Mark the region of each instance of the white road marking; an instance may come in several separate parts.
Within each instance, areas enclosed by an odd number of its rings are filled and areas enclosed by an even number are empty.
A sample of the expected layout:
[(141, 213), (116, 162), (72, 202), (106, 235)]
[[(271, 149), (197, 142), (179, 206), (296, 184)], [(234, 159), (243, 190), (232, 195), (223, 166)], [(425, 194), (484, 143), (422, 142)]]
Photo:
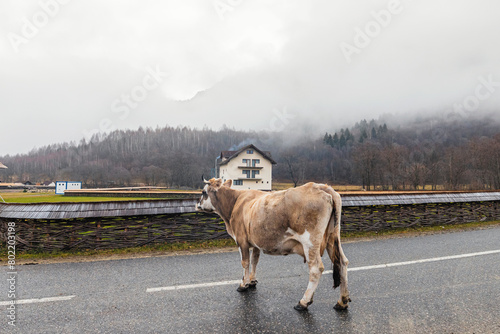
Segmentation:
[[(488, 251), (472, 253), (456, 255), (440, 257), (408, 261), (383, 264), (367, 266), (348, 268), (348, 271), (359, 271), (377, 269), (386, 268), (416, 264), (448, 260), (458, 259), (479, 256), (494, 254), (500, 253), (500, 250), (492, 250)], [(241, 280), (233, 280), (229, 281), (225, 281), (205, 283), (185, 285), (170, 286), (154, 288), (148, 288), (145, 292), (151, 292), (168, 291), (188, 289), (201, 288), (217, 286), (237, 284), (241, 282)], [(322, 273), (325, 274), (330, 274), (334, 271), (330, 270), (327, 270)]]
[[(348, 268), (348, 271), (358, 271), (376, 269), (386, 268), (400, 266), (432, 262), (448, 260), (458, 259), (479, 256), (494, 254), (500, 253), (500, 250), (491, 250), (493, 251), (488, 251), (472, 253), (456, 255), (440, 257), (424, 259), (409, 261), (384, 264), (367, 266), (360, 267)], [(329, 270), (322, 273), (325, 274), (330, 274), (334, 271)]]
[[(50, 302), (61, 301), (65, 301), (70, 300), (76, 296), (74, 295), (71, 296), (53, 297), (42, 298), (28, 299), (22, 299), (14, 300), (15, 305), (16, 304), (26, 304), (41, 303)], [(3, 306), (10, 305), (13, 303), (10, 301), (2, 301), (1, 303), (0, 301), (0, 306)]]
[(200, 288), (216, 286), (237, 284), (241, 282), (241, 280), (233, 280), (229, 281), (225, 281), (206, 283), (195, 284), (185, 285), (172, 286), (153, 288), (149, 288), (145, 291), (147, 292), (156, 292), (163, 291), (180, 290), (187, 289)]

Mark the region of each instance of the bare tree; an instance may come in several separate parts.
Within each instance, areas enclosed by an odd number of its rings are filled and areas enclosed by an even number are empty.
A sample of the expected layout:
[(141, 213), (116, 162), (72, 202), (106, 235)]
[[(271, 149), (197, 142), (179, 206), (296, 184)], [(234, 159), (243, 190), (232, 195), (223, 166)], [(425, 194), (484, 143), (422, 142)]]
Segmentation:
[(288, 175), (293, 183), (296, 188), (299, 184), (304, 182), (305, 176), (305, 162), (301, 159), (294, 156), (292, 152), (287, 152), (281, 155), (281, 160), (285, 163), (287, 171), (288, 171)]
[(446, 182), (450, 188), (456, 190), (460, 189), (460, 186), (465, 183), (463, 178), (467, 169), (466, 162), (466, 153), (463, 149), (457, 148), (450, 148), (447, 153), (445, 158), (446, 170)]
[(398, 190), (401, 185), (404, 178), (404, 171), (405, 159), (408, 154), (408, 150), (402, 146), (398, 146), (392, 145), (386, 147), (382, 149), (380, 153), (381, 163), (381, 167), (380, 169), (384, 175), (384, 181), (387, 179), (393, 190)]
[(376, 145), (371, 142), (364, 142), (357, 147), (353, 152), (353, 159), (357, 172), (361, 175), (363, 188), (369, 190), (370, 190), (372, 185), (374, 185), (375, 179), (376, 170), (379, 166), (378, 165), (380, 162), (380, 149)]

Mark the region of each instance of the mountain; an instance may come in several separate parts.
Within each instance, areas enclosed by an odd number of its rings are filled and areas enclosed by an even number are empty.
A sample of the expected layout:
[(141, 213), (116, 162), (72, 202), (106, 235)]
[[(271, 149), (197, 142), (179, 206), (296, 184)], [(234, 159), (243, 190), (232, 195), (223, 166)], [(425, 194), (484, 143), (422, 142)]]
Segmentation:
[(348, 128), (336, 129), (332, 126), (331, 132), (315, 134), (313, 126), (309, 126), (309, 133), (300, 135), (284, 131), (238, 131), (225, 126), (216, 131), (208, 128), (198, 129), (183, 127), (140, 128), (136, 130), (119, 130), (106, 135), (94, 135), (90, 141), (83, 140), (79, 143), (54, 144), (33, 150), (27, 154), (0, 157), (1, 161), (10, 168), (2, 170), (0, 176), (4, 182), (26, 181), (37, 182), (60, 180), (82, 181), (86, 187), (125, 186), (140, 184), (199, 188), (201, 175), (212, 175), (215, 159), (221, 151), (239, 148), (251, 142), (263, 150), (269, 151), (278, 163), (273, 172), (275, 180), (293, 182), (297, 184), (311, 180), (333, 184), (357, 184), (369, 189), (415, 189), (423, 187), (454, 189), (500, 189), (500, 123), (492, 117), (484, 116), (479, 118), (461, 117), (454, 115), (406, 118), (402, 116), (385, 115), (377, 120), (361, 120)]

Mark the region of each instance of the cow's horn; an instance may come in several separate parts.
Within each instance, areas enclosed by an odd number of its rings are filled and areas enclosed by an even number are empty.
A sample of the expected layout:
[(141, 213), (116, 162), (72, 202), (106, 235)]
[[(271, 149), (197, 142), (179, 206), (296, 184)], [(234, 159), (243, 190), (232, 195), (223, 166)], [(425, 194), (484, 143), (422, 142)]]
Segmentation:
[(202, 179), (205, 184), (209, 184), (210, 182), (204, 179), (204, 175), (202, 173)]

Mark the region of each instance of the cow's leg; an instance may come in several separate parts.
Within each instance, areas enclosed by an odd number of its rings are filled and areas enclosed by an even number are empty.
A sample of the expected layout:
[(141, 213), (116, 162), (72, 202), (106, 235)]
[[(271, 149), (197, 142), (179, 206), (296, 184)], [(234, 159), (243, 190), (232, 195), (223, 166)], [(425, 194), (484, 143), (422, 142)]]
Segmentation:
[(340, 297), (337, 303), (334, 307), (334, 309), (339, 310), (344, 310), (348, 308), (348, 304), (351, 300), (349, 296), (348, 286), (347, 267), (349, 262), (345, 255), (341, 246), (340, 239), (337, 235), (331, 235), (330, 239), (327, 246), (327, 250), (330, 258), (333, 263), (334, 267), (333, 273), (334, 281), (334, 288), (340, 286)]
[(256, 247), (253, 247), (251, 259), (251, 265), (250, 282), (250, 286), (251, 288), (255, 288), (258, 282), (256, 278), (256, 268), (259, 260), (260, 254), (260, 249)]
[(242, 292), (247, 291), (250, 285), (250, 252), (248, 244), (245, 245), (240, 245), (239, 247), (241, 258), (241, 263), (244, 271), (244, 275), (241, 283), (237, 290), (238, 292)]
[(322, 273), (324, 270), (324, 266), (322, 262), (320, 253), (319, 249), (311, 248), (308, 253), (309, 256), (305, 256), (309, 267), (309, 282), (305, 294), (299, 302), (294, 308), (299, 311), (307, 310), (308, 306), (313, 303), (313, 296), (316, 289), (319, 283)]
[(351, 300), (349, 296), (348, 283), (347, 267), (349, 262), (343, 251), (341, 244), (339, 239), (338, 248), (340, 255), (340, 264), (341, 262), (340, 271), (341, 280), (340, 283), (340, 297), (337, 303), (334, 308), (338, 310), (344, 310), (348, 308), (348, 304)]

